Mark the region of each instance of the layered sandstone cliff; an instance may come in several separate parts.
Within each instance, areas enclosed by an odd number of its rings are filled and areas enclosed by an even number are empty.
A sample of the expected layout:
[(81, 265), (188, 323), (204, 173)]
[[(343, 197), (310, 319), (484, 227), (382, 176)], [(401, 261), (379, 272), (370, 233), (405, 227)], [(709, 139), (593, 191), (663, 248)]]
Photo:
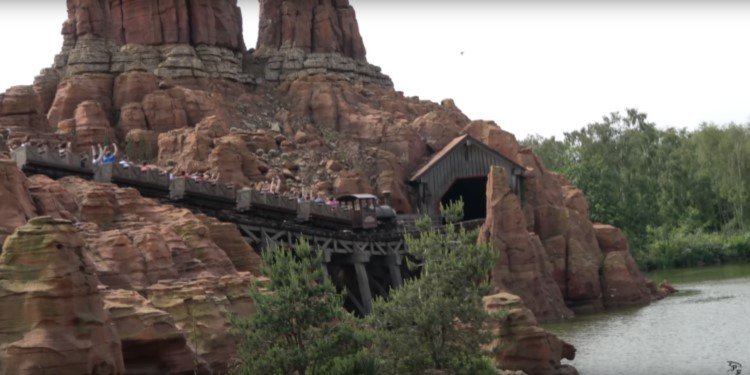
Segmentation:
[[(226, 373), (237, 346), (228, 319), (229, 314), (246, 315), (252, 313), (253, 305), (248, 293), (251, 281), (258, 272), (260, 260), (234, 227), (141, 197), (136, 191), (69, 178), (54, 181), (44, 176), (24, 177), (12, 163), (3, 163), (0, 174), (15, 176), (16, 180), (1, 182), (2, 188), (17, 187), (15, 196), (0, 200), (0, 211), (11, 213), (3, 223), (11, 234), (3, 243), (0, 265), (0, 373), (42, 374), (51, 372), (65, 374), (170, 373)], [(18, 202), (27, 205), (26, 210), (12, 211)]]

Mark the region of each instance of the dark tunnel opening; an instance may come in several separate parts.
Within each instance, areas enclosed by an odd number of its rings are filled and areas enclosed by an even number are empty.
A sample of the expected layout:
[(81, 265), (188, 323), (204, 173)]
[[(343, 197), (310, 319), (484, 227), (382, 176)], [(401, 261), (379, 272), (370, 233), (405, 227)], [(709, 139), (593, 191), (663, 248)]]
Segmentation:
[(444, 205), (452, 201), (457, 201), (462, 198), (464, 202), (464, 216), (463, 220), (468, 220), (481, 219), (486, 217), (486, 191), (487, 177), (477, 177), (475, 178), (465, 178), (456, 180), (442, 198), (441, 203)]

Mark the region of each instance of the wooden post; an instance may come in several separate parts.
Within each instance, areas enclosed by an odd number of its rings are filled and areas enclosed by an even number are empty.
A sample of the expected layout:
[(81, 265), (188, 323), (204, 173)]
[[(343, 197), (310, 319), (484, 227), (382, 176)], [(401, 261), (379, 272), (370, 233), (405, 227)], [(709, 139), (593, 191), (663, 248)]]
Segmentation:
[(13, 150), (12, 154), (12, 158), (16, 163), (19, 169), (22, 170), (26, 164), (28, 159), (27, 152), (28, 154), (28, 149), (27, 151), (28, 146), (23, 146)]
[(103, 183), (111, 183), (112, 181), (113, 164), (100, 164), (94, 167), (95, 172), (94, 179), (96, 182)]
[(364, 263), (354, 263), (360, 295), (362, 306), (363, 311), (361, 312), (365, 315), (369, 315), (372, 311), (372, 297), (366, 268)]
[(170, 182), (169, 191), (169, 196), (171, 200), (179, 200), (183, 199), (185, 195), (186, 183), (185, 178), (174, 177)]
[(236, 210), (239, 212), (244, 212), (248, 211), (251, 207), (252, 203), (252, 190), (246, 188), (238, 191), (236, 195)]

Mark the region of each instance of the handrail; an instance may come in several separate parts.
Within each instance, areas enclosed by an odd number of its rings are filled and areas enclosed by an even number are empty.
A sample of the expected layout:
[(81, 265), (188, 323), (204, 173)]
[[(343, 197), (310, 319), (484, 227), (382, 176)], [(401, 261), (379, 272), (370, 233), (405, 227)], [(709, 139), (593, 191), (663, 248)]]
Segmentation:
[[(41, 153), (39, 148), (26, 145), (12, 151), (12, 156), (21, 170), (28, 166), (54, 169), (58, 171), (94, 175), (94, 181), (163, 191), (172, 200), (177, 201), (190, 198), (229, 203), (241, 212), (257, 207), (299, 215), (298, 212), (303, 205), (295, 199), (289, 199), (278, 195), (245, 188), (239, 190), (236, 186), (224, 184), (220, 182), (200, 182), (184, 177), (171, 177), (167, 173), (157, 170), (142, 171), (136, 164), (126, 168), (118, 163), (93, 165), (89, 162), (82, 165), (81, 157), (71, 153), (61, 156), (55, 149)], [(342, 207), (332, 208), (326, 205), (319, 205), (309, 201), (307, 215), (300, 215), (308, 219), (322, 219), (337, 222), (347, 222), (352, 220), (352, 213)]]

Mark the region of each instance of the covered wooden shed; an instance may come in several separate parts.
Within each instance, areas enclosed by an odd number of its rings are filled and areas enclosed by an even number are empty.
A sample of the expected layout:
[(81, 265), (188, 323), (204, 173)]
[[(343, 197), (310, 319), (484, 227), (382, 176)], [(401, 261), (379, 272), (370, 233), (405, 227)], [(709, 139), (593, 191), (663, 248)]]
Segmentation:
[(486, 189), (487, 177), (492, 166), (502, 166), (508, 173), (508, 183), (512, 191), (520, 195), (521, 189), (521, 177), (525, 168), (516, 162), (469, 135), (464, 135), (454, 139), (413, 175), (408, 182), (417, 190), (415, 206), (421, 214), (426, 214), (436, 219), (440, 216), (440, 205), (463, 198), (465, 205), (464, 218), (468, 220), (486, 217)]

